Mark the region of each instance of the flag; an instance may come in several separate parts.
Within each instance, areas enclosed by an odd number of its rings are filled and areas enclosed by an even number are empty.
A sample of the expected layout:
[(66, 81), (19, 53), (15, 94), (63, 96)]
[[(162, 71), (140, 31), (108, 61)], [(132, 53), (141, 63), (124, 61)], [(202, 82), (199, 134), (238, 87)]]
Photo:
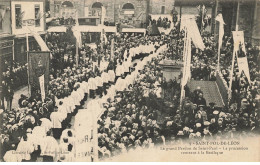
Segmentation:
[(39, 45), (41, 49), (41, 51), (50, 51), (48, 47), (44, 41), (38, 33), (34, 32), (32, 32), (35, 39)]
[(39, 77), (40, 88), (42, 100), (43, 103), (45, 99), (45, 92), (44, 79), (44, 73), (43, 75)]
[(204, 4), (202, 7), (201, 13), (202, 11), (201, 15), (202, 25), (203, 28), (204, 26), (204, 18), (205, 12), (206, 10)]
[(191, 76), (191, 73), (190, 69), (191, 65), (191, 38), (190, 33), (187, 29), (185, 33), (186, 34), (186, 38), (185, 38), (183, 54), (184, 62), (183, 72), (181, 85), (181, 91), (180, 104), (185, 96), (185, 93), (184, 88), (187, 83), (189, 80)]
[(222, 41), (224, 34), (224, 24), (225, 24), (223, 19), (222, 14), (218, 14), (215, 19), (219, 22), (219, 34), (218, 49), (218, 68), (217, 68), (219, 72), (220, 68), (219, 64), (220, 62), (220, 50), (222, 45)]
[(39, 11), (35, 16), (35, 18), (36, 20), (41, 19), (41, 13)]
[(200, 33), (196, 22), (194, 17), (186, 16), (184, 16), (181, 21), (181, 30), (182, 30), (186, 28), (189, 33), (190, 36), (196, 48), (198, 48), (202, 50), (206, 49), (204, 44)]
[(220, 25), (219, 26), (219, 47), (223, 46), (222, 45), (222, 41), (224, 34), (224, 24), (225, 24), (223, 19), (222, 14), (218, 14), (216, 17), (216, 21), (218, 21)]

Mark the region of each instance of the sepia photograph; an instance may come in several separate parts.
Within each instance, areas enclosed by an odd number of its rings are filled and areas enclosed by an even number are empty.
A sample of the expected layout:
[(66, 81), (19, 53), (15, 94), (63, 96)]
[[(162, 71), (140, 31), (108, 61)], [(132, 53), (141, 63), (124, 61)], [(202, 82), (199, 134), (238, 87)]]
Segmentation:
[(260, 0), (0, 0), (0, 162), (173, 162), (260, 162)]

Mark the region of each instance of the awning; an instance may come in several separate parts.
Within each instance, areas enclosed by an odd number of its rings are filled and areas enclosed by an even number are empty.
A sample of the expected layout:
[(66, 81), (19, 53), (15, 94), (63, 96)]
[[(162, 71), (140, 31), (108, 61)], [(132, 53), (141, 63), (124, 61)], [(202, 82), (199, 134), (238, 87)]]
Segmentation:
[(161, 19), (166, 18), (168, 18), (168, 20), (172, 21), (172, 16), (169, 14), (152, 14), (150, 15), (153, 21), (154, 20), (158, 20), (161, 16)]
[(146, 34), (146, 29), (142, 28), (124, 28), (123, 27), (122, 32), (127, 32), (138, 33), (142, 33)]
[(53, 27), (49, 27), (47, 31), (48, 32), (66, 32), (67, 30), (68, 29), (64, 26), (51, 26)]
[(75, 29), (81, 32), (101, 32), (103, 28), (105, 32), (117, 33), (116, 32), (116, 27), (114, 26), (85, 26), (79, 25), (81, 26), (73, 27), (73, 29)]

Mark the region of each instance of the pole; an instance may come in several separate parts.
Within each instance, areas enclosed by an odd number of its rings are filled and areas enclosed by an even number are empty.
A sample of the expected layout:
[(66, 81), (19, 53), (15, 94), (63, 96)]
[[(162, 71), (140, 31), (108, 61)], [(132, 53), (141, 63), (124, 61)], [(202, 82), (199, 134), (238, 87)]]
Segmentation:
[[(215, 13), (214, 17), (216, 18), (218, 9), (219, 2), (220, 1), (216, 0)], [(216, 26), (217, 21), (215, 19), (214, 32), (214, 36), (216, 40), (216, 32), (217, 24)], [(213, 21), (212, 20), (212, 22), (213, 22)]]
[(28, 82), (28, 92), (30, 98), (31, 96), (31, 87), (29, 79), (29, 55), (28, 57), (29, 50), (29, 46), (28, 31), (28, 23), (26, 20), (26, 30), (27, 28), (26, 33), (26, 47), (27, 53), (26, 51), (27, 55), (27, 68)]
[[(229, 87), (228, 94), (228, 98), (229, 102), (228, 104), (230, 103), (232, 95), (232, 85), (233, 75), (234, 69), (235, 55), (236, 53), (233, 49), (232, 64), (230, 75)], [(236, 31), (238, 31), (238, 24), (239, 10), (240, 2), (238, 1), (237, 7), (236, 22)]]
[(79, 53), (78, 48), (79, 50), (79, 45), (77, 39), (76, 40), (76, 65), (78, 68), (79, 62)]
[(221, 71), (220, 70), (220, 47), (221, 49), (220, 40), (220, 36), (221, 38), (220, 33), (220, 28), (221, 28), (223, 27), (220, 27), (221, 25), (219, 22), (219, 36), (218, 49), (218, 59), (217, 72)]
[(205, 5), (202, 5), (201, 9), (202, 8), (201, 22), (201, 34), (203, 31), (203, 23), (204, 11), (204, 7), (203, 6)]
[(237, 7), (236, 20), (236, 31), (238, 31), (238, 24), (239, 12), (240, 6), (240, 2), (238, 1)]

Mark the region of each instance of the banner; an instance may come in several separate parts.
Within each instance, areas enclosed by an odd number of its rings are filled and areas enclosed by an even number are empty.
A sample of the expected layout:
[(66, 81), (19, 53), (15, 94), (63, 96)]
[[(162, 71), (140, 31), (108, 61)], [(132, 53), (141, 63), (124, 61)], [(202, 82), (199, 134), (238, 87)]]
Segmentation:
[(225, 24), (223, 19), (222, 14), (218, 14), (216, 17), (216, 21), (220, 22), (219, 23), (219, 47), (223, 46), (222, 45), (222, 41), (224, 34), (224, 24)]
[(248, 64), (246, 53), (246, 51), (244, 41), (244, 32), (242, 31), (233, 31), (234, 48), (234, 53), (236, 54), (239, 71), (239, 74), (241, 74), (243, 70), (245, 74), (249, 82), (250, 82), (250, 76)]
[(45, 90), (44, 79), (44, 75), (43, 75), (39, 77), (40, 88), (42, 100), (43, 103), (45, 99)]
[(250, 81), (250, 76), (248, 62), (247, 57), (239, 57), (238, 59), (237, 57), (237, 61), (239, 70), (239, 74), (240, 76), (243, 70), (244, 72), (244, 73), (248, 79), (249, 83)]
[(187, 31), (191, 34), (189, 34), (196, 48), (198, 48), (202, 50), (206, 49), (201, 36), (196, 22), (194, 17), (188, 16), (184, 16), (181, 21), (181, 30), (185, 29), (186, 27)]
[(234, 51), (237, 52), (239, 51), (241, 45), (242, 50), (245, 52), (246, 52), (244, 42), (244, 32), (242, 31), (233, 31), (234, 48)]
[(28, 52), (28, 64), (29, 82), (31, 89), (31, 96), (35, 96), (36, 93), (39, 89), (40, 91), (40, 86), (39, 77), (43, 75), (44, 75), (44, 86), (47, 88), (45, 89), (46, 91), (48, 86), (49, 80), (49, 68), (50, 52)]
[(218, 14), (216, 17), (216, 21), (220, 22), (219, 23), (219, 34), (218, 49), (218, 64), (217, 69), (219, 72), (220, 68), (220, 50), (222, 46), (222, 41), (224, 34), (224, 24), (225, 24), (223, 19), (222, 14)]

